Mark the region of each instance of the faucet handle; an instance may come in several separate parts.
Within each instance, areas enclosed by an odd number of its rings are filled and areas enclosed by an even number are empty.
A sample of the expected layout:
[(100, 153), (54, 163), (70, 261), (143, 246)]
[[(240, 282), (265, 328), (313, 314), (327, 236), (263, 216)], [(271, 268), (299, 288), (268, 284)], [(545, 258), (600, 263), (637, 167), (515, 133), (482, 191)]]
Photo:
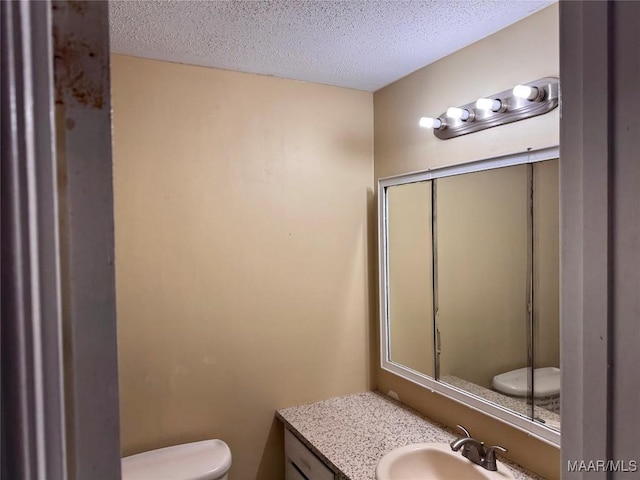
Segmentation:
[[(478, 461), (474, 462), (477, 463), (482, 459), (480, 457), (484, 456), (484, 448), (483, 450), (484, 443), (475, 441), (471, 436), (469, 432), (465, 427), (461, 425), (457, 425), (457, 427), (465, 436), (460, 438), (467, 438), (473, 440), (478, 444), (476, 449), (478, 454), (475, 456), (470, 447), (470, 443), (463, 442), (462, 447), (462, 455), (467, 458), (472, 457)], [(454, 449), (454, 446), (457, 440), (455, 440), (450, 444), (453, 450), (456, 451), (461, 447)]]
[(501, 453), (505, 453), (509, 450), (501, 446), (491, 446), (485, 450), (485, 457), (484, 461), (486, 469), (492, 471), (497, 471), (496, 455), (495, 451), (500, 451)]
[(464, 433), (466, 437), (470, 438), (471, 436), (469, 432), (466, 428), (461, 425), (457, 425), (457, 428)]

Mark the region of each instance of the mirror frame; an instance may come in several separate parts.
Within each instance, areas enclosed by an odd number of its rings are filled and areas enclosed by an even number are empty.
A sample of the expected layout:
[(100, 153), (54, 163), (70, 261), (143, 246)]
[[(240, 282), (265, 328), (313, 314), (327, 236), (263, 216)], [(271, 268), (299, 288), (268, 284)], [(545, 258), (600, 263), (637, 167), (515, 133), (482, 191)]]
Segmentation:
[[(559, 146), (546, 148), (484, 159), (383, 178), (378, 180), (378, 210), (379, 288), (381, 368), (420, 386), (458, 402), (527, 433), (553, 446), (560, 447), (560, 432), (499, 405), (451, 385), (442, 382), (406, 366), (392, 361), (390, 355), (390, 335), (388, 294), (389, 290), (388, 279), (388, 207), (387, 188), (399, 185), (433, 180), (439, 178), (517, 165), (529, 164), (548, 160), (559, 159)], [(435, 345), (436, 339), (434, 332), (434, 362), (437, 362)]]

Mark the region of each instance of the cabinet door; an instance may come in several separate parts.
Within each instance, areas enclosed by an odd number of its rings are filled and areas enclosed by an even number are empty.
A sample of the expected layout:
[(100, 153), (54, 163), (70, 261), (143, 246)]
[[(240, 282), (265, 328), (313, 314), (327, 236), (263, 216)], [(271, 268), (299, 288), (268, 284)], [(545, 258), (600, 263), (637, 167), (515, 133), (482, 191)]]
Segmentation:
[(289, 430), (285, 429), (285, 453), (287, 462), (292, 462), (303, 475), (309, 480), (334, 480), (334, 473), (317, 457), (293, 434)]
[(285, 480), (307, 480), (297, 469), (289, 459), (286, 459), (285, 466)]

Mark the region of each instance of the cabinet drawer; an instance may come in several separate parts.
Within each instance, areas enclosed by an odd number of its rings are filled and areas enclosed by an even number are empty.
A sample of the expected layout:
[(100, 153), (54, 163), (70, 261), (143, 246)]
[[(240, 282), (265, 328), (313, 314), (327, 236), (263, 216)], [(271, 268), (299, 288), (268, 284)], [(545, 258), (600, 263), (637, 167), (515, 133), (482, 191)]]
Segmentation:
[(285, 429), (285, 454), (309, 480), (334, 480), (334, 473), (320, 460), (299, 440), (287, 429)]

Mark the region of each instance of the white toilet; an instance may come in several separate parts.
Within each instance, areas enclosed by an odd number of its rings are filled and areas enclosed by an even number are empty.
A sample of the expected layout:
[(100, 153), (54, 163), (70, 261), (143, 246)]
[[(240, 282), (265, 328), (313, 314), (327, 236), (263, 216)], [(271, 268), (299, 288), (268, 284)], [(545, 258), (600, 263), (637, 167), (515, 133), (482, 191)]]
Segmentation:
[(215, 439), (167, 447), (122, 458), (122, 480), (227, 480), (227, 474), (231, 466), (232, 461), (231, 452), (227, 444), (223, 440)]
[[(534, 397), (534, 404), (554, 412), (559, 413), (560, 405), (559, 399), (561, 382), (560, 375), (560, 369), (555, 367), (534, 368), (534, 382), (535, 386)], [(509, 371), (493, 377), (492, 385), (495, 390), (506, 395), (514, 397), (526, 397), (528, 393), (528, 383), (529, 367)]]

